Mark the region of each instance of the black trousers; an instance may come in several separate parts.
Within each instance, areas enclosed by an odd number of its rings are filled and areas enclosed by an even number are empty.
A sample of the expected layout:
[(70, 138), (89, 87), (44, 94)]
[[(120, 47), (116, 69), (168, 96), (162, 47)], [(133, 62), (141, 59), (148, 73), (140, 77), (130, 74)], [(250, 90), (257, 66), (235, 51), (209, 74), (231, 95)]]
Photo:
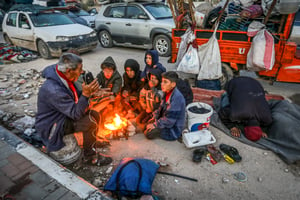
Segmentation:
[(98, 124), (100, 120), (100, 116), (98, 112), (91, 110), (89, 111), (88, 111), (86, 115), (80, 119), (76, 121), (73, 120), (69, 118), (66, 118), (64, 125), (64, 129), (65, 135), (69, 134), (73, 134), (75, 132), (82, 132), (83, 134), (83, 145), (84, 153), (86, 154), (90, 154), (88, 153), (92, 152), (93, 144), (94, 144), (96, 140), (96, 136), (98, 128)]

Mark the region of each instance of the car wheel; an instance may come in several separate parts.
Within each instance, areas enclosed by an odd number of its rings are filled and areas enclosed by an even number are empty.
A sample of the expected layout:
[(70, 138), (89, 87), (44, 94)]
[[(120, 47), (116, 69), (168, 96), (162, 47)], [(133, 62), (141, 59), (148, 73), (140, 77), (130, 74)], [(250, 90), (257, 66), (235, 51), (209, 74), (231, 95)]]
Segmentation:
[(11, 46), (13, 44), (9, 37), (5, 34), (3, 37), (6, 43), (10, 44)]
[(171, 55), (171, 42), (169, 38), (165, 35), (159, 35), (154, 38), (153, 47), (156, 51), (157, 50), (160, 56), (167, 57)]
[(101, 31), (98, 34), (98, 38), (100, 43), (102, 47), (107, 48), (111, 48), (113, 45), (112, 38), (109, 32), (105, 30)]
[(52, 58), (51, 57), (51, 55), (49, 49), (47, 45), (44, 41), (40, 40), (38, 40), (37, 45), (38, 52), (40, 55), (42, 57), (46, 59)]
[(228, 64), (224, 63), (222, 63), (222, 77), (219, 79), (221, 84), (221, 88), (224, 89), (225, 89), (226, 82), (227, 84), (234, 76), (233, 72), (231, 68)]

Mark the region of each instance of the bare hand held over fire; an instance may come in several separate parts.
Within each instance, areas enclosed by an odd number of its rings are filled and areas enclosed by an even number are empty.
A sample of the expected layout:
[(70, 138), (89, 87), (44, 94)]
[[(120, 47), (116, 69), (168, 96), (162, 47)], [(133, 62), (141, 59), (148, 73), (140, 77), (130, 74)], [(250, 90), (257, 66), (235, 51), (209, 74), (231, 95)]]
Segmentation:
[(89, 98), (93, 93), (99, 90), (99, 84), (96, 78), (95, 80), (94, 80), (89, 84), (88, 85), (84, 83), (82, 85), (82, 95), (83, 95)]

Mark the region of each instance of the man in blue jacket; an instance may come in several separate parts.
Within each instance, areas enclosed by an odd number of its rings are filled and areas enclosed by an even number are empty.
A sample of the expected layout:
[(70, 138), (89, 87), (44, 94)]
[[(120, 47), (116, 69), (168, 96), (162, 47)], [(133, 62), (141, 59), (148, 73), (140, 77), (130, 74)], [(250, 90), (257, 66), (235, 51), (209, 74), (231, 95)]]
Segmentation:
[[(83, 151), (85, 159), (96, 155), (93, 149), (97, 139), (93, 135), (97, 133), (97, 124), (99, 120), (99, 114), (88, 110), (89, 104), (89, 98), (93, 93), (99, 89), (99, 85), (96, 79), (88, 85), (84, 83), (82, 85), (82, 92), (79, 91), (74, 84), (83, 71), (82, 66), (82, 59), (77, 55), (70, 53), (64, 53), (60, 58), (58, 63), (47, 67), (43, 70), (42, 75), (46, 80), (39, 90), (37, 104), (38, 109), (35, 126), (38, 134), (41, 136), (43, 142), (46, 147), (48, 152), (57, 152), (65, 146), (63, 139), (64, 136), (76, 132), (83, 132)], [(111, 158), (104, 155), (99, 155), (97, 156), (103, 160), (102, 164), (107, 164), (111, 162)]]
[(145, 133), (144, 131), (145, 136), (149, 139), (153, 139), (159, 137), (165, 140), (170, 140), (168, 141), (176, 140), (181, 137), (182, 130), (184, 129), (185, 123), (185, 100), (181, 92), (177, 89), (176, 84), (178, 77), (177, 73), (172, 71), (162, 73), (162, 79), (161, 88), (164, 93), (162, 101), (159, 108), (154, 112), (154, 123), (148, 124)]

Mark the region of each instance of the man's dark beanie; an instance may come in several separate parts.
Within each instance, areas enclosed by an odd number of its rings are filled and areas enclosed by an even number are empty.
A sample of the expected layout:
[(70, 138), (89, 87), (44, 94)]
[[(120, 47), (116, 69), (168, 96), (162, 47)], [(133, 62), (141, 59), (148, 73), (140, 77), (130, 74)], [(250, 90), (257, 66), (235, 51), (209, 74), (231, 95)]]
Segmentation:
[(162, 73), (162, 77), (171, 81), (172, 82), (177, 82), (177, 81), (179, 78), (177, 73), (173, 71), (170, 71)]

